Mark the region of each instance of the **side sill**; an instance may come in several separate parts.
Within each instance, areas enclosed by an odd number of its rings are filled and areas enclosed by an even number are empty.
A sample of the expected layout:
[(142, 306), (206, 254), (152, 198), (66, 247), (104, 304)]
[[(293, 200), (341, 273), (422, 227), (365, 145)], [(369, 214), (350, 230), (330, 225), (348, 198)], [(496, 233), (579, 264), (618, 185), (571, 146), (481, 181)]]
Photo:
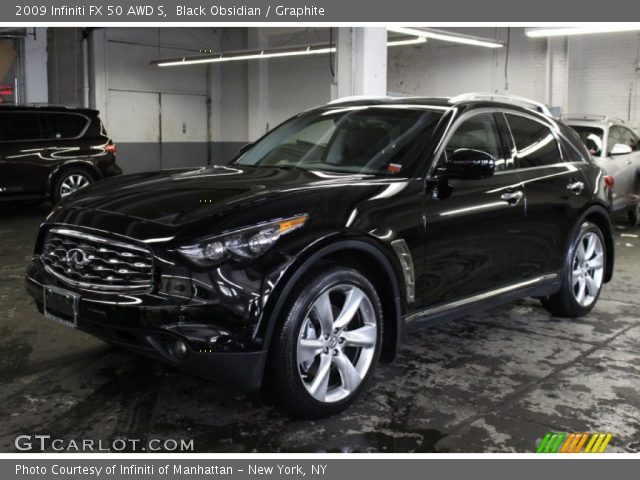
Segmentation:
[(435, 321), (451, 319), (503, 304), (525, 297), (542, 297), (552, 295), (560, 289), (560, 277), (558, 273), (552, 273), (521, 282), (471, 296), (451, 302), (437, 305), (413, 312), (405, 317), (405, 324), (409, 330), (421, 325)]

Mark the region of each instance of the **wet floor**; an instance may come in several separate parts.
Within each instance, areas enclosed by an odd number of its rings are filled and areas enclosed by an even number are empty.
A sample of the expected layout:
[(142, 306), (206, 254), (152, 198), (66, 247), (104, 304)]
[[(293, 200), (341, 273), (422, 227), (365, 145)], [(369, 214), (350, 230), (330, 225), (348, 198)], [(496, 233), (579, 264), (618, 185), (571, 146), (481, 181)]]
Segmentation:
[(312, 422), (288, 419), (271, 404), (267, 393), (247, 395), (187, 375), (153, 361), (111, 347), (87, 335), (50, 322), (39, 315), (23, 287), (23, 273), (38, 226), (47, 211), (47, 206), (27, 209), (0, 208), (0, 437), (0, 452), (15, 452), (14, 437), (23, 434), (45, 434), (68, 440), (87, 438), (109, 442), (118, 437), (141, 439), (191, 439), (198, 452), (530, 452), (548, 431), (613, 432), (610, 452), (640, 452), (640, 229), (618, 228), (615, 280), (605, 286), (598, 304), (590, 316), (575, 321), (553, 318), (534, 300), (524, 300), (430, 328), (408, 338), (401, 354), (394, 364), (381, 366), (365, 394), (346, 412), (332, 418)]

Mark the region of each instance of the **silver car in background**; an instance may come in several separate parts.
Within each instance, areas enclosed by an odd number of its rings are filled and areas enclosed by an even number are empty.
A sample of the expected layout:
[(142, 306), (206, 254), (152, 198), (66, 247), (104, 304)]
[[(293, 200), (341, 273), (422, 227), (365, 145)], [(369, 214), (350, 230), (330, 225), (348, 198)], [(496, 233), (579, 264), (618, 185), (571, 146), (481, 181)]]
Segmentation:
[(563, 121), (572, 127), (579, 135), (596, 162), (604, 171), (606, 175), (612, 176), (614, 180), (613, 193), (613, 207), (616, 212), (626, 211), (631, 225), (638, 225), (640, 221), (640, 140), (637, 134), (621, 119), (600, 115), (587, 115), (575, 114), (563, 116)]

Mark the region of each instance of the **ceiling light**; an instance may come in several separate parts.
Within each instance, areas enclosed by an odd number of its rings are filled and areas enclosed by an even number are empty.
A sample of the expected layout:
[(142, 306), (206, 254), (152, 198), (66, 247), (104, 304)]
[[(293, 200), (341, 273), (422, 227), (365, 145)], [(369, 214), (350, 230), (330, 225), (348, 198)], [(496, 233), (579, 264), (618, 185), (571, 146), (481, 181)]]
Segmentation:
[(439, 30), (434, 29), (422, 28), (394, 27), (387, 27), (387, 30), (390, 31), (407, 35), (417, 36), (450, 42), (469, 45), (480, 46), (490, 48), (500, 48), (504, 46), (504, 44), (496, 40), (472, 36)]
[[(286, 57), (299, 56), (320, 55), (332, 53), (336, 51), (336, 47), (322, 46), (309, 46), (301, 49), (289, 50), (272, 50), (248, 51), (245, 53), (221, 53), (217, 55), (194, 57), (186, 57), (152, 62), (152, 64), (162, 67), (227, 62)], [(427, 41), (425, 37), (418, 37), (401, 40), (392, 40), (387, 42), (388, 47), (423, 44)]]
[(336, 51), (335, 47), (317, 48), (306, 47), (308, 48), (301, 50), (283, 51), (279, 52), (275, 51), (271, 52), (265, 51), (261, 51), (257, 53), (234, 55), (225, 56), (221, 54), (215, 57), (183, 58), (183, 59), (164, 61), (157, 63), (157, 66), (164, 67), (170, 66), (225, 62), (272, 58), (299, 56), (318, 55), (332, 53)]
[(418, 37), (414, 38), (405, 40), (391, 40), (387, 42), (387, 47), (401, 46), (408, 45), (425, 44), (427, 41), (427, 39), (423, 37)]
[(605, 25), (566, 27), (534, 28), (526, 29), (526, 35), (533, 38), (540, 37), (562, 36), (573, 35), (621, 32), (636, 31), (640, 30), (640, 26), (638, 24), (628, 25)]

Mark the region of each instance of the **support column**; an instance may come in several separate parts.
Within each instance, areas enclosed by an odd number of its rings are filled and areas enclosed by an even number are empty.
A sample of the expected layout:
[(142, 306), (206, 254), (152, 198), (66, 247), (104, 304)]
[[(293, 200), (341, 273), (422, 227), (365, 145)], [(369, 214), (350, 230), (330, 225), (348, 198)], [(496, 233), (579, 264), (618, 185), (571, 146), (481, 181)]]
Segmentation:
[[(269, 88), (268, 77), (268, 60), (257, 60), (248, 62), (248, 133), (250, 141), (254, 141), (266, 133), (270, 127), (268, 124)], [(259, 49), (268, 47), (267, 36), (263, 28), (248, 28), (248, 44), (250, 49)]]
[(332, 93), (332, 98), (338, 98), (355, 95), (379, 96), (387, 94), (387, 33), (384, 27), (356, 27), (354, 28), (339, 28), (337, 34), (337, 58), (336, 79)]
[(569, 41), (567, 37), (550, 37), (547, 42), (547, 51), (546, 94), (546, 101), (551, 107), (560, 108), (565, 115), (569, 110)]
[(47, 28), (27, 28), (27, 35), (24, 41), (24, 93), (22, 97), (26, 103), (48, 103), (48, 97), (47, 55)]

